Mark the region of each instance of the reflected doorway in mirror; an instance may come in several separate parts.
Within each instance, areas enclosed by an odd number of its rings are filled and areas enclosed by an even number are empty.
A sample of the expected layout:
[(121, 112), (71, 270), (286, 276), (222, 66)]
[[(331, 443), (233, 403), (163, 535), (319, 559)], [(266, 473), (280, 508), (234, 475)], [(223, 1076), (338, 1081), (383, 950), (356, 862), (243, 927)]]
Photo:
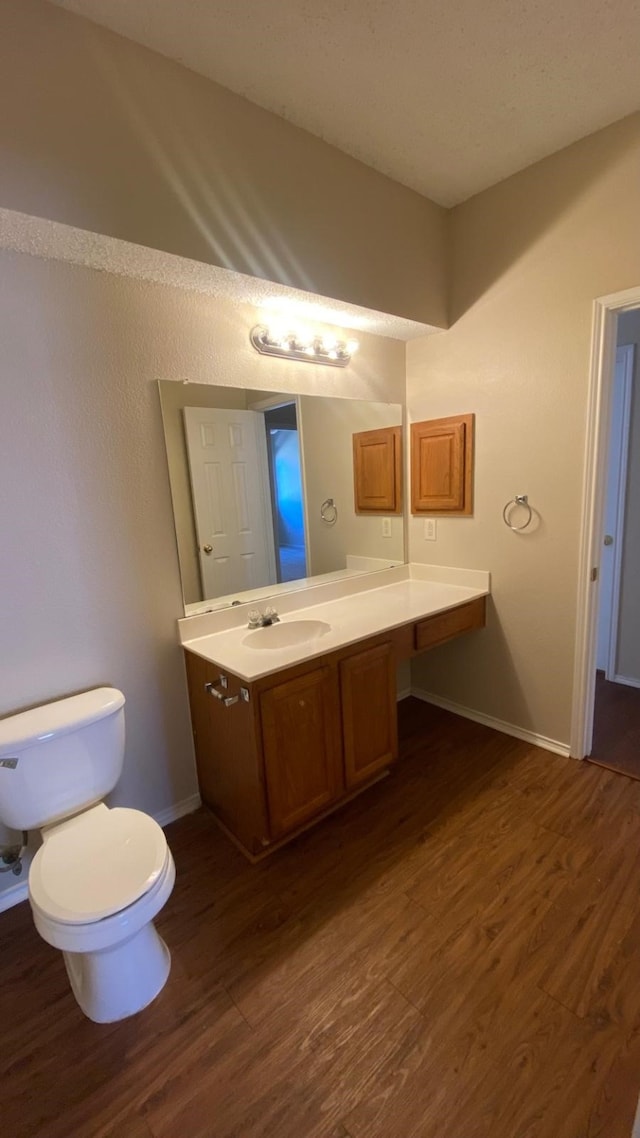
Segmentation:
[(277, 582), (284, 583), (307, 577), (306, 539), (300, 445), (295, 400), (265, 410), (264, 415), (269, 469), (273, 525), (274, 531)]

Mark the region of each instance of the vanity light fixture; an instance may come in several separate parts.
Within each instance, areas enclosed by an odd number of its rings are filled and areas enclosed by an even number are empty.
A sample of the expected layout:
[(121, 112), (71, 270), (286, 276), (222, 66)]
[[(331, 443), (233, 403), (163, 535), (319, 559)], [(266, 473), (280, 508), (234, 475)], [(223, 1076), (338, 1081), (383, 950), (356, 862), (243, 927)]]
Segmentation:
[(294, 331), (279, 332), (264, 325), (257, 325), (251, 331), (250, 338), (254, 348), (262, 354), (340, 367), (346, 366), (359, 346), (357, 340), (338, 340), (335, 336), (312, 333), (307, 334)]

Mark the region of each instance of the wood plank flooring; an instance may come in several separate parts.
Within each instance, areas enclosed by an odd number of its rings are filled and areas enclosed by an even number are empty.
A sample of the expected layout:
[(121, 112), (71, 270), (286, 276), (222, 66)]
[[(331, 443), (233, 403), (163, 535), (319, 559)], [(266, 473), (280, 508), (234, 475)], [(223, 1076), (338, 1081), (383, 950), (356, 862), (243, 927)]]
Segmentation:
[(259, 866), (249, 866), (202, 810), (167, 829), (178, 868), (177, 888), (158, 922), (174, 956), (170, 982), (156, 1003), (132, 1021), (100, 1027), (84, 1019), (70, 994), (61, 957), (36, 935), (26, 904), (0, 916), (0, 1131), (4, 1138), (497, 1138), (629, 1138), (640, 1086), (640, 783), (595, 766), (558, 757), (409, 699), (400, 707), (402, 761), (390, 777)]

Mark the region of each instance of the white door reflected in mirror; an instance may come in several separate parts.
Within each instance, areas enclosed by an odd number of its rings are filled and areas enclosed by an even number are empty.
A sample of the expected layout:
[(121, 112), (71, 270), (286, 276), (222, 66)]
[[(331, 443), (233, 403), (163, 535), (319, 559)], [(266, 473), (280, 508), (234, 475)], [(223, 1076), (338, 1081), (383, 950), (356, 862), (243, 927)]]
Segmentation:
[(212, 597), (253, 588), (277, 581), (266, 447), (262, 416), (252, 411), (194, 407), (185, 407), (183, 413), (198, 547), (200, 551), (200, 568), (203, 596)]

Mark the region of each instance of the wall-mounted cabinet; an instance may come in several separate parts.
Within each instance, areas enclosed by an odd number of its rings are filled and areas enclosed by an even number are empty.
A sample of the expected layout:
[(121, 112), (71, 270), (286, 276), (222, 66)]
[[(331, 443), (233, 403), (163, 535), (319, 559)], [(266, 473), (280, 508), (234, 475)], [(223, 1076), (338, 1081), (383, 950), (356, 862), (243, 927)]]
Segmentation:
[(428, 513), (462, 515), (472, 515), (473, 509), (474, 414), (469, 414), (411, 424), (411, 508), (413, 514)]
[(356, 513), (402, 513), (402, 429), (398, 426), (353, 433), (354, 497)]

